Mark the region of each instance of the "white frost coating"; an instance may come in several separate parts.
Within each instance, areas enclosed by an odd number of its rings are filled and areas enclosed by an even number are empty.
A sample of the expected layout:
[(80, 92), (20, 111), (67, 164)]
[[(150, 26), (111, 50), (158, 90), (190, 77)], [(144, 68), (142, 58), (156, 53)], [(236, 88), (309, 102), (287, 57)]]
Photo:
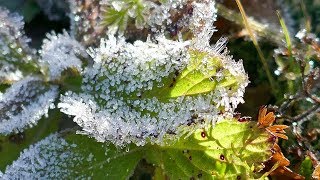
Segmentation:
[[(160, 31), (153, 41), (148, 38), (146, 42), (136, 41), (132, 44), (127, 42), (121, 37), (117, 38), (110, 34), (107, 39), (102, 39), (99, 48), (91, 48), (88, 52), (94, 61), (93, 67), (85, 68), (82, 88), (82, 92), (78, 94), (70, 92), (61, 97), (61, 101), (58, 105), (62, 112), (74, 116), (74, 121), (83, 128), (82, 134), (87, 134), (102, 142), (110, 141), (116, 145), (122, 146), (132, 142), (140, 146), (149, 142), (159, 144), (165, 143), (164, 138), (176, 139), (186, 132), (186, 125), (189, 133), (195, 128), (204, 127), (210, 123), (214, 123), (224, 117), (231, 115), (238, 104), (243, 102), (244, 90), (248, 83), (248, 78), (245, 72), (241, 61), (235, 62), (229, 54), (225, 46), (227, 38), (222, 38), (214, 45), (210, 47), (209, 42), (212, 34), (215, 30), (213, 26), (216, 16), (216, 11), (213, 1), (203, 0), (192, 3), (193, 10), (190, 30), (196, 35), (189, 41), (174, 41), (166, 39)], [(199, 94), (192, 96), (183, 96), (172, 98), (162, 97), (157, 94), (148, 95), (148, 91), (157, 88), (165, 88), (162, 79), (175, 77), (190, 64), (190, 51), (202, 52), (206, 54), (196, 68), (206, 76), (209, 68), (218, 68), (216, 74), (213, 78), (217, 83), (216, 89), (205, 94)], [(153, 12), (159, 11), (160, 16), (150, 17), (159, 19), (159, 25), (163, 23), (170, 15), (169, 11), (177, 7), (181, 8), (187, 1), (174, 1), (168, 0), (167, 6), (160, 4), (161, 7), (154, 8)], [(214, 58), (220, 61), (216, 67), (214, 65), (210, 66), (208, 60)], [(228, 81), (228, 77), (232, 83), (232, 87), (223, 84), (224, 80)], [(121, 9), (122, 3), (113, 3), (116, 9)], [(152, 24), (158, 21), (153, 19)]]
[(17, 39), (19, 38), (23, 38), (25, 41), (25, 46), (30, 40), (23, 37), (23, 28), (24, 26), (23, 17), (19, 15), (16, 13), (11, 13), (6, 9), (2, 7), (0, 7), (0, 35), (5, 35), (7, 39), (8, 38), (9, 38), (8, 42), (13, 42)]
[(29, 48), (28, 45), (31, 39), (26, 38), (24, 34), (23, 28), (24, 26), (23, 17), (15, 13), (11, 13), (6, 9), (0, 6), (0, 66), (0, 83), (7, 81), (13, 82), (22, 79), (22, 74), (18, 67), (11, 62), (18, 62), (22, 64), (26, 63), (31, 61), (35, 51)]
[(60, 77), (62, 71), (68, 68), (72, 67), (78, 69), (80, 72), (82, 63), (79, 57), (87, 58), (87, 54), (85, 48), (77, 41), (73, 38), (70, 37), (66, 31), (64, 31), (63, 34), (56, 35), (55, 33), (47, 34), (47, 38), (43, 42), (41, 53), (41, 58), (40, 63), (48, 66), (50, 74), (51, 79), (56, 79)]
[[(229, 57), (222, 53), (225, 45), (219, 41), (216, 46), (211, 47), (210, 50), (216, 50), (210, 54), (221, 57), (223, 68), (227, 69), (231, 75), (238, 77), (240, 87), (238, 91), (232, 92), (224, 87), (217, 87), (217, 90), (210, 92), (205, 95), (187, 96), (183, 96), (176, 98), (171, 98), (164, 101), (155, 97), (150, 97), (138, 98), (143, 96), (145, 91), (153, 89), (155, 87), (163, 87), (162, 79), (177, 71), (179, 72), (187, 66), (190, 59), (188, 51), (189, 49), (189, 42), (181, 42), (168, 40), (163, 37), (158, 37), (156, 44), (148, 40), (147, 42), (137, 41), (133, 44), (127, 43), (122, 39), (117, 39), (111, 36), (107, 40), (102, 40), (100, 48), (94, 49), (90, 49), (89, 53), (95, 61), (94, 66), (85, 69), (82, 89), (84, 93), (76, 94), (70, 92), (61, 97), (61, 101), (58, 105), (62, 112), (74, 116), (74, 121), (80, 125), (83, 129), (82, 133), (90, 135), (102, 142), (106, 141), (110, 141), (117, 145), (121, 146), (132, 142), (138, 145), (143, 145), (148, 142), (162, 144), (165, 136), (171, 138), (177, 138), (186, 132), (180, 126), (185, 125), (192, 126), (187, 130), (191, 132), (195, 125), (203, 127), (208, 123), (214, 123), (220, 117), (219, 112), (222, 106), (227, 112), (223, 115), (230, 115), (234, 109), (242, 100), (244, 88), (247, 84), (247, 77), (244, 72), (241, 62), (236, 63)], [(207, 59), (202, 59), (204, 64)], [(222, 71), (217, 73), (223, 75)], [(200, 70), (203, 65), (199, 65)], [(225, 42), (224, 38), (220, 41)]]
[(0, 174), (1, 179), (5, 180), (22, 179), (53, 179), (70, 178), (71, 169), (77, 165), (76, 161), (80, 162), (84, 159), (78, 155), (73, 153), (72, 150), (75, 146), (72, 144), (67, 143), (64, 139), (60, 138), (57, 134), (53, 134), (33, 145), (21, 152), (20, 157), (9, 166), (6, 169), (3, 175)]
[[(5, 61), (2, 61), (0, 65), (0, 83), (2, 83), (2, 81), (10, 81), (12, 82), (17, 81), (23, 78), (23, 76), (22, 72), (18, 69), (12, 64), (9, 63)], [(1, 52), (1, 48), (0, 50)]]
[(58, 90), (56, 86), (45, 87), (39, 78), (35, 77), (27, 77), (12, 85), (6, 92), (0, 95), (0, 134), (8, 134), (14, 132), (20, 131), (24, 129), (28, 126), (32, 126), (36, 124), (39, 119), (43, 116), (47, 116), (48, 110), (54, 106), (54, 101), (58, 94)]
[[(24, 51), (26, 51), (32, 55), (34, 54), (34, 50), (31, 50), (28, 45), (30, 41), (30, 39), (25, 36), (23, 30), (24, 26), (23, 17), (19, 15), (16, 13), (11, 13), (6, 9), (2, 7), (0, 7), (0, 48), (7, 48), (7, 51), (3, 52), (0, 52), (3, 56), (4, 55), (8, 54), (10, 50), (8, 49), (17, 49), (17, 51), (16, 52), (20, 54)], [(14, 57), (9, 57), (12, 58), (7, 60), (14, 61), (30, 61), (30, 59), (26, 57), (24, 57), (20, 59), (18, 59)], [(4, 47), (2, 43), (3, 42), (5, 42), (8, 47)]]
[[(141, 0), (138, 1), (134, 0), (104, 0), (99, 3), (103, 6), (106, 6), (115, 10), (119, 12), (125, 12), (124, 18), (125, 27), (129, 17), (135, 19), (135, 24), (136, 28), (140, 29), (144, 27), (150, 28), (152, 32), (158, 33), (168, 29), (168, 27), (173, 26), (176, 28), (186, 27), (189, 25), (190, 13), (186, 11), (187, 6), (193, 1), (185, 0), (169, 0), (163, 1)], [(114, 34), (119, 28), (117, 23), (108, 26), (109, 34)], [(111, 14), (107, 16), (102, 14), (102, 18), (109, 19), (113, 19), (115, 15)], [(179, 16), (178, 20), (175, 18)]]
[[(206, 48), (210, 47), (209, 42), (210, 44), (210, 39), (214, 31), (215, 32), (216, 31), (214, 26), (213, 25), (213, 24), (216, 20), (217, 14), (216, 16), (217, 10), (215, 7), (215, 2), (212, 0), (202, 0), (201, 3), (195, 2), (192, 3), (193, 7), (193, 13), (192, 18), (190, 23), (191, 29), (194, 35), (194, 48), (201, 50), (206, 50)], [(217, 47), (224, 49), (224, 44), (222, 47), (219, 43)]]

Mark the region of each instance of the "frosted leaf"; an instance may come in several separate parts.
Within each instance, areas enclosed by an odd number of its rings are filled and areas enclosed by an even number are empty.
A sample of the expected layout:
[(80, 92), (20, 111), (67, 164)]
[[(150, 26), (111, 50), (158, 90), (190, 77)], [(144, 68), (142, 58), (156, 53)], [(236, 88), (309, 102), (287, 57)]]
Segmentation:
[(88, 56), (83, 46), (79, 42), (74, 39), (70, 37), (66, 31), (64, 31), (63, 34), (56, 35), (55, 33), (47, 34), (47, 39), (44, 39), (41, 51), (41, 58), (40, 63), (45, 66), (47, 66), (50, 74), (50, 79), (58, 79), (60, 76), (62, 71), (68, 68), (76, 68), (81, 73), (81, 67), (82, 63), (80, 58), (82, 57), (84, 58)]
[(7, 81), (14, 81), (18, 80), (22, 78), (21, 71), (27, 71), (31, 67), (36, 66), (33, 61), (35, 54), (35, 50), (29, 48), (28, 45), (31, 39), (26, 38), (24, 34), (23, 28), (24, 26), (23, 17), (22, 17), (15, 13), (10, 13), (7, 9), (0, 7), (0, 83), (4, 83)]
[(1, 179), (7, 180), (16, 179), (52, 179), (65, 178), (70, 177), (71, 169), (77, 166), (77, 163), (72, 163), (77, 160), (81, 160), (81, 156), (79, 156), (72, 151), (75, 147), (71, 144), (67, 143), (64, 139), (60, 138), (57, 134), (53, 134), (26, 149), (21, 153), (19, 158), (7, 167)]
[(58, 94), (56, 86), (50, 86), (43, 82), (40, 78), (34, 77), (27, 77), (15, 83), (2, 94), (0, 94), (0, 134), (8, 134), (14, 132), (21, 131), (29, 126), (35, 125), (42, 116), (47, 115), (48, 111), (50, 107), (54, 106), (53, 103)]
[[(101, 142), (108, 141), (121, 146), (132, 142), (138, 145), (143, 145), (148, 142), (162, 144), (164, 137), (175, 139), (185, 133), (184, 126), (189, 126), (187, 131), (192, 133), (192, 129), (205, 126), (210, 123), (214, 124), (218, 120), (231, 115), (238, 104), (242, 102), (243, 92), (248, 83), (247, 76), (244, 71), (241, 61), (236, 62), (228, 55), (225, 49), (225, 39), (221, 39), (215, 46), (207, 47), (205, 52), (201, 52), (193, 48), (188, 41), (182, 42), (169, 40), (159, 36), (154, 43), (149, 40), (145, 42), (137, 41), (132, 44), (127, 42), (122, 38), (117, 39), (111, 35), (108, 40), (102, 40), (99, 48), (91, 48), (89, 53), (94, 60), (93, 67), (85, 68), (83, 81), (82, 92), (78, 94), (70, 92), (61, 97), (61, 101), (58, 105), (62, 112), (74, 116), (74, 121), (80, 125), (83, 129), (82, 133), (92, 136)], [(177, 88), (173, 83), (180, 84)], [(186, 83), (177, 83), (181, 81)], [(202, 87), (205, 91), (200, 90)]]

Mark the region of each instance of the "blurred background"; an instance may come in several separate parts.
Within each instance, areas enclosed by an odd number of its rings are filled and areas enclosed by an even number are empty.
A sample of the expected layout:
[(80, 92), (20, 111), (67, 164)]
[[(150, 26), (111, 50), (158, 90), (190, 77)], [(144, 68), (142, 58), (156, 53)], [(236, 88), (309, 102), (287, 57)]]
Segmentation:
[[(320, 152), (320, 117), (319, 113), (320, 107), (320, 70), (320, 47), (319, 43), (320, 31), (320, 0), (241, 0), (251, 28), (255, 32), (254, 36), (258, 41), (258, 45), (261, 50), (261, 54), (258, 53), (257, 48), (253, 43), (250, 34), (244, 24), (238, 6), (234, 0), (217, 0), (218, 18), (214, 25), (218, 31), (212, 36), (212, 44), (222, 36), (229, 38), (228, 49), (235, 59), (242, 59), (250, 81), (245, 94), (245, 104), (240, 105), (237, 111), (246, 116), (251, 116), (255, 120), (260, 106), (269, 104), (269, 110), (274, 111), (278, 117), (278, 122), (289, 125), (290, 129), (288, 133), (289, 141), (280, 142), (283, 148), (284, 154), (291, 160), (293, 169), (300, 164), (307, 156), (316, 160)], [(69, 8), (67, 0), (0, 0), (0, 6), (4, 6), (11, 11), (24, 15), (26, 35), (32, 39), (31, 46), (39, 49), (46, 34), (52, 31), (57, 33), (70, 29)], [(90, 2), (94, 0), (82, 0)], [(298, 38), (295, 37), (299, 31)]]

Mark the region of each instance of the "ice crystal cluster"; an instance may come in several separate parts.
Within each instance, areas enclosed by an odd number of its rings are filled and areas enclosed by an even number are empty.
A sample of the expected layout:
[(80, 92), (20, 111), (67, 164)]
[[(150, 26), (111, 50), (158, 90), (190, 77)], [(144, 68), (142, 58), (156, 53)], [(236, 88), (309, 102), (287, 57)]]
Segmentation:
[(40, 62), (43, 66), (47, 66), (49, 71), (50, 77), (51, 80), (58, 79), (60, 76), (62, 71), (68, 68), (75, 68), (79, 71), (81, 71), (81, 64), (82, 66), (81, 58), (86, 58), (87, 54), (84, 47), (77, 41), (73, 38), (64, 30), (63, 34), (56, 35), (55, 33), (47, 34), (47, 39), (44, 40), (41, 51), (41, 57)]
[[(216, 11), (213, 0), (188, 1), (178, 0), (159, 1), (125, 0), (123, 1), (103, 1), (97, 4), (102, 8), (96, 11), (96, 0), (92, 5), (84, 3), (80, 8), (79, 1), (70, 2), (71, 6), (71, 16), (74, 22), (79, 23), (79, 27), (74, 26), (71, 33), (64, 32), (58, 35), (54, 33), (48, 34), (37, 54), (27, 48), (28, 40), (20, 33), (23, 26), (20, 16), (10, 14), (5, 10), (0, 11), (0, 38), (2, 53), (18, 52), (19, 58), (4, 59), (1, 63), (11, 63), (15, 69), (15, 62), (19, 61), (18, 65), (23, 64), (29, 66), (22, 66), (23, 72), (16, 68), (16, 82), (0, 95), (0, 133), (7, 134), (14, 131), (22, 131), (25, 127), (34, 125), (41, 118), (48, 113), (48, 109), (55, 108), (54, 102), (56, 101), (61, 112), (71, 116), (82, 129), (81, 133), (86, 134), (102, 142), (111, 142), (116, 145), (123, 146), (132, 143), (141, 146), (148, 143), (161, 145), (169, 140), (176, 140), (187, 132), (192, 133), (194, 129), (205, 127), (231, 115), (238, 104), (243, 102), (243, 96), (244, 90), (248, 83), (248, 79), (241, 62), (233, 60), (225, 46), (227, 38), (222, 38), (214, 45), (210, 45), (210, 40), (215, 29), (213, 25), (216, 18)], [(59, 85), (65, 85), (61, 73), (71, 68), (78, 71), (82, 79), (81, 87), (75, 91), (70, 90), (59, 97)], [(132, 27), (132, 20), (136, 29), (150, 29), (146, 39), (137, 40), (127, 39), (126, 33)], [(95, 34), (87, 37), (102, 37), (91, 43), (78, 36), (89, 33)], [(99, 34), (96, 22), (105, 29), (106, 35)], [(76, 8), (92, 9), (84, 12), (81, 17)], [(9, 66), (2, 64), (2, 73), (7, 74)], [(29, 71), (30, 67), (35, 69), (37, 76), (31, 75)], [(99, 46), (93, 46), (86, 51), (85, 47), (89, 44), (100, 44)], [(97, 22), (84, 21), (85, 17), (90, 15), (91, 19)]]
[(9, 134), (14, 131), (16, 132), (21, 131), (27, 126), (34, 126), (43, 115), (47, 115), (49, 108), (54, 106), (53, 103), (58, 94), (57, 87), (47, 85), (42, 82), (40, 78), (28, 76), (14, 84), (9, 88), (2, 94), (0, 94), (0, 134)]
[[(135, 28), (140, 29), (149, 29), (149, 34), (157, 34), (161, 33), (173, 36), (179, 35), (180, 36), (192, 33), (197, 35), (197, 39), (201, 39), (203, 43), (209, 43), (209, 39), (211, 36), (207, 34), (214, 31), (213, 23), (216, 18), (216, 10), (214, 6), (214, 2), (206, 1), (197, 1), (175, 0), (161, 1), (139, 0), (126, 0), (122, 1), (110, 0), (105, 0), (101, 2), (101, 6), (105, 8), (105, 12), (103, 15), (102, 24), (108, 25), (108, 33), (114, 33), (118, 31), (119, 34), (123, 34), (128, 25), (129, 34), (131, 30), (128, 24), (133, 18), (135, 24)], [(122, 17), (120, 18), (114, 18), (116, 17)], [(198, 34), (200, 32), (203, 34)]]
[[(139, 29), (146, 27), (152, 27), (150, 31), (157, 31), (160, 29), (165, 29), (175, 21), (172, 18), (175, 14), (183, 12), (185, 7), (188, 5), (188, 1), (182, 0), (174, 0), (162, 1), (158, 2), (147, 0), (126, 0), (122, 1), (112, 0), (104, 0), (100, 3), (106, 7), (104, 17), (104, 23), (109, 24), (109, 32), (114, 32), (118, 30), (124, 31), (130, 18), (135, 20), (135, 26)], [(187, 25), (192, 14), (187, 12), (175, 22), (176, 28), (181, 28)], [(115, 18), (115, 14), (119, 14), (121, 17), (121, 19)], [(214, 19), (214, 15), (210, 17)], [(209, 15), (213, 12), (211, 11)]]
[(7, 10), (1, 7), (0, 8), (0, 67), (0, 83), (4, 83), (8, 81), (17, 81), (23, 77), (23, 72), (19, 69), (22, 67), (17, 66), (18, 62), (29, 63), (34, 55), (34, 50), (30, 49), (27, 43), (30, 41), (26, 36), (25, 38), (23, 29), (24, 25), (23, 18), (17, 14), (11, 13)]
[(75, 144), (70, 144), (56, 134), (52, 134), (38, 143), (29, 147), (22, 152), (18, 160), (6, 168), (5, 174), (1, 175), (0, 173), (0, 178), (4, 180), (17, 179), (50, 179), (65, 178), (69, 177), (71, 172), (69, 169), (71, 167), (76, 167), (77, 164), (72, 163), (73, 161), (80, 160), (84, 159), (71, 151), (73, 148), (77, 148)]
[[(219, 119), (231, 113), (242, 100), (244, 89), (247, 84), (247, 79), (241, 62), (236, 62), (229, 57), (225, 48), (225, 39), (219, 40), (215, 46), (209, 46), (209, 40), (214, 30), (212, 24), (215, 18), (214, 3), (210, 1), (198, 3), (193, 3), (193, 10), (192, 25), (190, 29), (198, 36), (186, 41), (174, 41), (157, 34), (152, 41), (150, 37), (145, 41), (126, 42), (124, 38), (111, 35), (106, 39), (102, 39), (99, 48), (90, 48), (89, 53), (94, 61), (93, 66), (85, 69), (83, 76), (82, 92), (78, 94), (69, 92), (62, 97), (59, 106), (62, 112), (74, 116), (74, 121), (78, 123), (83, 129), (82, 133), (95, 137), (99, 141), (109, 141), (121, 146), (132, 142), (138, 145), (143, 145), (148, 142), (160, 144), (164, 142), (164, 137), (171, 138), (177, 138), (184, 133), (184, 126), (189, 126), (189, 131), (194, 127), (204, 126), (208, 123), (213, 123)], [(127, 6), (127, 3), (111, 1), (112, 6)], [(198, 92), (197, 86), (209, 88), (203, 93)], [(119, 11), (125, 7), (114, 7)], [(174, 7), (171, 0), (170, 8)], [(164, 10), (160, 9), (163, 16)], [(153, 23), (157, 20), (149, 20)], [(189, 86), (185, 90), (183, 86)], [(174, 2), (179, 4), (184, 2)], [(191, 78), (201, 78), (194, 80)], [(202, 83), (207, 83), (204, 87)]]
[[(82, 129), (79, 133), (88, 135), (100, 142), (110, 142), (117, 147), (136, 145), (141, 146), (148, 144), (169, 145), (185, 135), (189, 135), (202, 128), (214, 127), (217, 121), (230, 119), (237, 105), (243, 102), (244, 89), (249, 82), (241, 61), (234, 61), (226, 48), (226, 38), (222, 38), (212, 46), (209, 42), (215, 29), (213, 24), (217, 16), (214, 1), (208, 0), (189, 1), (183, 0), (151, 1), (147, 0), (93, 1), (70, 1), (71, 9), (70, 15), (73, 26), (70, 33), (65, 31), (60, 34), (50, 33), (44, 41), (41, 49), (36, 52), (28, 47), (28, 39), (24, 37), (22, 20), (20, 16), (10, 13), (6, 10), (0, 8), (0, 78), (0, 85), (7, 84), (0, 94), (0, 135), (23, 131), (26, 127), (36, 125), (41, 118), (46, 117), (50, 109), (56, 109), (70, 116)], [(69, 149), (75, 148), (58, 135), (54, 134), (34, 145), (20, 154), (20, 158), (7, 168), (4, 175), (0, 173), (2, 179), (18, 179), (22, 177), (26, 179), (48, 179), (60, 177), (69, 177), (72, 172), (64, 169), (76, 166), (72, 162), (83, 161)], [(66, 77), (71, 69), (77, 72), (75, 77)], [(134, 38), (136, 34), (146, 38)], [(64, 159), (72, 164), (62, 163)]]
[[(34, 52), (36, 51), (28, 47), (29, 39), (24, 36), (23, 31), (23, 19), (20, 15), (9, 13), (7, 9), (0, 8), (0, 46), (1, 50), (0, 61), (0, 85), (12, 85), (0, 94), (0, 134), (8, 134), (15, 132), (23, 131), (27, 127), (35, 126), (40, 119), (48, 114), (48, 110), (55, 107), (54, 102), (58, 96), (58, 87), (47, 80), (58, 80), (62, 71), (68, 68), (77, 68), (80, 72), (82, 63), (80, 59), (88, 56), (84, 48), (81, 44), (71, 37), (65, 32), (59, 35), (53, 34), (47, 34), (48, 39), (45, 39), (39, 55)], [(43, 72), (43, 74), (38, 73), (32, 74), (35, 71)]]

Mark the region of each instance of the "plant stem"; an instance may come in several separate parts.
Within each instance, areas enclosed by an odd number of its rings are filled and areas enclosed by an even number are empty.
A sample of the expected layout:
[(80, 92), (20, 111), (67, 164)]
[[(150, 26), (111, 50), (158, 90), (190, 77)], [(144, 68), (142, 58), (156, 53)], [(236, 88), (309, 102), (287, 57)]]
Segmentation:
[(240, 1), (241, 0), (236, 0), (236, 2), (237, 4), (243, 19), (244, 24), (255, 46), (257, 50), (261, 61), (263, 65), (263, 67), (265, 71), (273, 93), (275, 96), (277, 93), (276, 86), (274, 82), (274, 80), (271, 74), (266, 60), (264, 57), (263, 53), (251, 28), (247, 18), (246, 14)]

